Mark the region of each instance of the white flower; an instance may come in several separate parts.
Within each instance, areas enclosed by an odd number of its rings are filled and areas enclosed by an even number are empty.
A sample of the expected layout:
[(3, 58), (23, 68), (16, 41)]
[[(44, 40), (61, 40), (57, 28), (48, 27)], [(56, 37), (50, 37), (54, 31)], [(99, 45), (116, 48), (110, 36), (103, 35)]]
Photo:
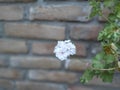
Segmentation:
[(57, 45), (55, 47), (54, 52), (57, 58), (59, 58), (61, 61), (66, 60), (67, 60), (70, 55), (72, 55), (76, 54), (76, 49), (75, 45), (70, 41), (72, 40), (66, 40), (64, 41), (58, 41)]

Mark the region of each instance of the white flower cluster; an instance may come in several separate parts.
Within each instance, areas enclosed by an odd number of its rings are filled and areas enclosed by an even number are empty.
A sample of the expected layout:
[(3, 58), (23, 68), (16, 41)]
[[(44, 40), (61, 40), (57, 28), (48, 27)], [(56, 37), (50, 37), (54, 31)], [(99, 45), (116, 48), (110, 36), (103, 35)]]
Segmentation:
[(57, 45), (55, 47), (54, 52), (57, 58), (61, 60), (61, 61), (66, 60), (67, 60), (70, 55), (72, 55), (76, 54), (76, 49), (75, 45), (70, 41), (72, 40), (66, 40), (64, 41), (58, 41)]

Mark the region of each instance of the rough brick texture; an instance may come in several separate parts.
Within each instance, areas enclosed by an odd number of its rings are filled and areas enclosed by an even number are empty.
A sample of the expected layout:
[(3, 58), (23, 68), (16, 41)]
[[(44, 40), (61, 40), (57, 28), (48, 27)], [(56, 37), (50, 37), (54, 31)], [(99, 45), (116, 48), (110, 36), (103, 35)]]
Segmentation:
[(37, 0), (0, 0), (0, 2), (32, 2)]
[(19, 5), (11, 5), (3, 6), (4, 5), (0, 6), (0, 20), (19, 20), (23, 19), (23, 13), (24, 15), (23, 7)]
[(35, 54), (53, 54), (54, 48), (57, 43), (51, 42), (35, 42), (34, 44), (33, 42), (32, 48), (32, 52)]
[(49, 57), (19, 57), (21, 56), (15, 57), (16, 56), (10, 58), (10, 62), (11, 66), (15, 67), (28, 68), (34, 68), (49, 69), (56, 69), (61, 67), (61, 62), (55, 58)]
[(80, 24), (78, 25), (70, 25), (70, 34), (71, 38), (79, 40), (79, 39), (88, 40), (96, 40), (99, 32), (100, 32), (101, 29), (102, 31), (102, 26), (100, 25), (93, 24), (89, 25), (91, 24), (87, 25)]
[(83, 43), (75, 43), (76, 49), (76, 55), (81, 56), (86, 56), (87, 54), (87, 48), (86, 50), (87, 47), (88, 46)]
[(66, 67), (67, 69), (75, 71), (82, 71), (86, 69), (87, 69), (87, 65), (89, 62), (89, 60), (81, 59), (77, 60), (79, 59), (74, 59), (70, 60), (70, 61), (68, 65), (68, 67)]
[[(82, 85), (80, 82), (80, 78), (86, 68), (91, 64), (91, 60), (101, 49), (100, 44), (97, 40), (98, 33), (101, 31), (104, 26), (105, 21), (106, 21), (104, 17), (97, 16), (93, 19), (87, 18), (91, 12), (91, 8), (89, 4), (88, 5), (88, 0), (0, 0), (0, 90), (107, 90), (105, 89), (114, 90), (120, 90), (120, 74), (116, 72), (112, 83), (104, 83), (99, 79), (95, 78), (86, 85)], [(57, 44), (57, 40), (67, 40), (70, 39), (75, 44), (76, 48), (76, 54), (69, 57), (70, 61), (69, 62), (61, 61), (55, 57), (54, 48)], [(103, 9), (103, 14), (107, 17), (110, 12), (108, 9)]]
[(16, 85), (17, 90), (65, 90), (64, 87), (65, 86), (55, 84), (47, 83), (41, 83), (27, 82), (17, 82)]
[(3, 78), (16, 79), (21, 79), (23, 76), (23, 72), (19, 70), (14, 69), (0, 68), (0, 77)]
[(30, 38), (45, 39), (53, 39), (60, 40), (65, 38), (65, 27), (63, 26), (50, 25), (44, 24), (34, 24), (30, 23), (32, 24), (24, 23), (8, 23), (6, 24), (5, 25), (5, 31), (7, 36), (21, 37), (26, 38)]
[(73, 5), (68, 4), (64, 5), (51, 5), (40, 7), (36, 6), (38, 7), (31, 7), (30, 10), (30, 19), (34, 20), (32, 19), (47, 20), (59, 20), (74, 21), (88, 21), (87, 17), (90, 13), (91, 8), (89, 7), (91, 6), (86, 5), (85, 4), (83, 8), (83, 5), (75, 5), (77, 4)]
[(27, 51), (27, 47), (25, 42), (23, 41), (16, 40), (8, 39), (0, 39), (0, 53), (26, 53)]
[(73, 83), (77, 81), (77, 74), (69, 72), (56, 71), (52, 71), (48, 72), (50, 71), (36, 70), (32, 70), (30, 71), (29, 72), (29, 76), (28, 77), (33, 80), (45, 80), (57, 82), (62, 82)]
[(114, 90), (119, 90), (119, 87), (114, 87), (108, 86), (110, 87), (104, 86), (90, 86), (84, 85), (86, 86), (72, 86), (69, 88), (67, 89), (70, 90), (107, 90), (105, 89)]

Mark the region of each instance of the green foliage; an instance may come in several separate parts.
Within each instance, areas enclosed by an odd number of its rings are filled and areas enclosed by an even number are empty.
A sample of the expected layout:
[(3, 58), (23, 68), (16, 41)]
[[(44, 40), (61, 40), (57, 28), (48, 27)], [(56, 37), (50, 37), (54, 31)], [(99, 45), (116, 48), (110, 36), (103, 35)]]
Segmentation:
[[(104, 29), (100, 32), (98, 37), (98, 41), (100, 41), (103, 49), (101, 49), (103, 50), (99, 53), (92, 59), (92, 64), (90, 68), (85, 71), (83, 75), (80, 79), (81, 83), (86, 83), (90, 81), (94, 76), (102, 79), (104, 83), (105, 82), (112, 82), (113, 77), (114, 73), (116, 70), (120, 70), (120, 65), (117, 63), (120, 63), (119, 58), (120, 60), (120, 0), (89, 0), (90, 4), (92, 7), (92, 11), (90, 15), (90, 17), (93, 17), (97, 15), (104, 17), (106, 19), (106, 23)], [(102, 10), (105, 8), (106, 8), (110, 10), (108, 17), (106, 17), (102, 14)]]
[(88, 69), (87, 69), (82, 77), (80, 81), (82, 82), (80, 83), (86, 83), (92, 79), (94, 75), (94, 70)]
[(99, 15), (101, 15), (101, 11), (100, 4), (102, 2), (98, 1), (92, 0), (90, 1), (90, 5), (92, 6), (92, 13), (90, 14), (90, 18), (93, 17), (98, 14)]
[(100, 72), (100, 77), (103, 81), (104, 82), (112, 82), (113, 77), (114, 73), (114, 71), (108, 72), (110, 71), (105, 71), (101, 73)]

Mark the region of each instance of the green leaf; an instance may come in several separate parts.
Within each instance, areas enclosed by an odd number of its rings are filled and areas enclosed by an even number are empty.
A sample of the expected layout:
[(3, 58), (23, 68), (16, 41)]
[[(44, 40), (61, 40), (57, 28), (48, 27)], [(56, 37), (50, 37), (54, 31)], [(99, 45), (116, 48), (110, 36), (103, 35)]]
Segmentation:
[(106, 54), (104, 58), (107, 65), (108, 64), (109, 64), (115, 61), (115, 56), (111, 54), (107, 54), (107, 56)]
[(92, 7), (91, 13), (89, 17), (92, 18), (97, 15), (101, 15), (101, 14), (100, 1), (90, 0), (90, 4)]
[(94, 71), (89, 69), (87, 69), (84, 73), (82, 77), (80, 78), (80, 82), (84, 84), (85, 83), (89, 82), (93, 77), (94, 75)]
[(102, 52), (98, 53), (95, 57), (96, 58), (93, 58), (92, 62), (92, 66), (95, 68), (99, 69), (104, 68), (104, 64), (100, 61), (102, 61), (104, 56), (104, 52)]
[(120, 12), (118, 12), (117, 15), (118, 18), (120, 18)]
[(103, 81), (104, 82), (112, 82), (114, 73), (114, 71), (112, 71), (112, 73), (107, 72), (109, 71), (105, 71), (101, 73), (100, 76), (100, 77)]
[(109, 7), (113, 5), (114, 1), (115, 0), (105, 0), (104, 2), (104, 6), (107, 7)]

